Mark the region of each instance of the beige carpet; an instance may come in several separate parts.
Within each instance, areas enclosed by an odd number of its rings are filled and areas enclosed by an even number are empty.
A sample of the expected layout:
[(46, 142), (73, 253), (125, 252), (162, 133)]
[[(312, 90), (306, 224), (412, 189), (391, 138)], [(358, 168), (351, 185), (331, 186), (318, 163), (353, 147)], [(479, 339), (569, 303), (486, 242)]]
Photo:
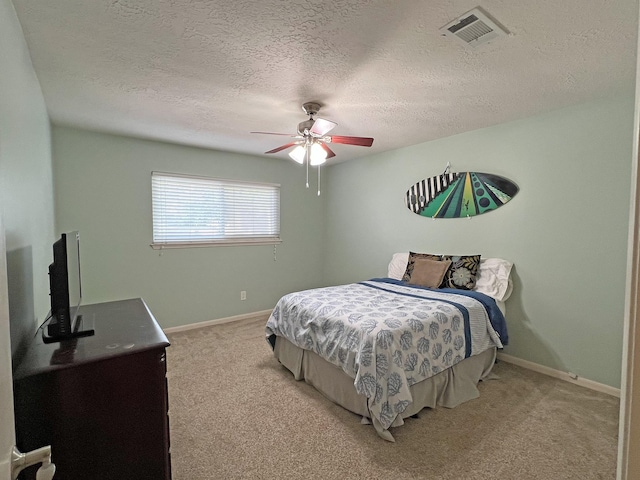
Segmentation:
[(511, 479), (615, 479), (619, 399), (501, 362), (493, 369), (500, 379), (480, 383), (481, 396), (454, 409), (423, 410), (419, 418), (406, 420), (405, 425), (391, 430), (397, 443), (389, 443), (378, 437), (371, 425), (360, 425), (359, 417), (333, 404), (304, 382), (296, 382), (290, 373), (276, 361), (264, 336), (264, 320), (253, 320), (220, 325), (169, 335), (168, 364), (172, 464), (174, 480), (227, 479)]

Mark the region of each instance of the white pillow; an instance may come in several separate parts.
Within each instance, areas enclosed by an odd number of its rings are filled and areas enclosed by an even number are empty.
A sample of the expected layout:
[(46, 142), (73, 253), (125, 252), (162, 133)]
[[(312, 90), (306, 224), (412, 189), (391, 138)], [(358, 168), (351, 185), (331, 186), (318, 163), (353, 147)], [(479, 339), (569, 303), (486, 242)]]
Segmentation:
[(476, 284), (474, 290), (492, 297), (496, 300), (504, 302), (508, 299), (512, 292), (512, 282), (510, 278), (510, 273), (513, 265), (512, 262), (498, 258), (481, 259), (480, 264), (476, 278)]
[(407, 266), (409, 256), (409, 252), (405, 252), (403, 253), (394, 253), (390, 262), (388, 266), (388, 273), (387, 277), (398, 280), (402, 280)]

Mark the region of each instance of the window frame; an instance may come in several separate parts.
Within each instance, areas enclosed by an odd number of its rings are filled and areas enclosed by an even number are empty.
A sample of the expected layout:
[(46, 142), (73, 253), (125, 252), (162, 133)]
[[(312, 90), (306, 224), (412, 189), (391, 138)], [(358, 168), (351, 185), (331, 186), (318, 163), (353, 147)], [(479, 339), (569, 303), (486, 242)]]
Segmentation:
[[(159, 171), (151, 171), (151, 178), (152, 241), (150, 245), (155, 250), (182, 248), (191, 248), (219, 246), (262, 245), (276, 245), (282, 243), (281, 234), (281, 185), (275, 183), (259, 182), (179, 173), (174, 173)], [(216, 184), (222, 184), (231, 187), (251, 186), (272, 188), (277, 195), (276, 219), (274, 223), (277, 233), (270, 235), (263, 235), (216, 238), (212, 237), (205, 240), (156, 241), (156, 212), (154, 179), (156, 177), (171, 177), (197, 181), (199, 185), (211, 181), (212, 192)], [(225, 214), (224, 218), (229, 218)]]

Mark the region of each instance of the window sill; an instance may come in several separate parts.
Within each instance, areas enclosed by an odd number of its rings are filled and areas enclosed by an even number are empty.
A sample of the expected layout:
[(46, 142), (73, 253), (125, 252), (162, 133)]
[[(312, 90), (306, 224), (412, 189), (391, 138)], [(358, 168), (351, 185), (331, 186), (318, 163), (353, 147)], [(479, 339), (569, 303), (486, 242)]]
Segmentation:
[(260, 245), (275, 245), (283, 243), (281, 239), (270, 239), (262, 238), (260, 239), (249, 239), (227, 240), (200, 242), (183, 242), (161, 243), (154, 243), (150, 244), (150, 247), (155, 250), (174, 249), (211, 247), (222, 246), (237, 246)]

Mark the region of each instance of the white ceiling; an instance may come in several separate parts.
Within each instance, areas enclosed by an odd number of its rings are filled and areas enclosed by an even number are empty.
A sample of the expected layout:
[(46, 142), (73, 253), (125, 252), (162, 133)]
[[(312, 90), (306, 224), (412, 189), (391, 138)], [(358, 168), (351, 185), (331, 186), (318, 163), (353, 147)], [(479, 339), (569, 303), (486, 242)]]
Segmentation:
[[(375, 137), (372, 148), (332, 144), (338, 161), (406, 146), (632, 90), (635, 80), (638, 0), (328, 0), (324, 1), (298, 0), (13, 0), (28, 44), (52, 122), (56, 124), (258, 155), (289, 141), (286, 137), (249, 134), (255, 130), (295, 134), (297, 123), (307, 119), (300, 106), (304, 101), (319, 101), (324, 105), (318, 116), (338, 123), (333, 134)], [(441, 34), (438, 29), (478, 5), (509, 30), (509, 35), (473, 50)], [(288, 159), (286, 150), (275, 155)]]

